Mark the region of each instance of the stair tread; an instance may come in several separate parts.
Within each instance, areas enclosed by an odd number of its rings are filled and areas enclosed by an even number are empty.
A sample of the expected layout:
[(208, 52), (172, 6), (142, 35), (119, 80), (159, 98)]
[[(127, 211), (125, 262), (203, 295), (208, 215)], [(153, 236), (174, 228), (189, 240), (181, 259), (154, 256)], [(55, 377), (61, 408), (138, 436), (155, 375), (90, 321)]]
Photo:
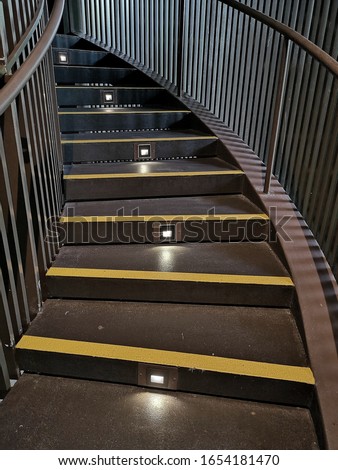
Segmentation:
[(220, 171), (237, 170), (220, 158), (216, 157), (201, 158), (155, 161), (136, 162), (100, 163), (96, 163), (64, 165), (64, 174), (68, 177), (79, 175), (96, 175), (129, 174), (141, 175), (145, 177), (150, 173), (161, 173), (165, 176), (166, 173), (177, 172), (201, 172)]
[(226, 243), (198, 244), (189, 243), (178, 245), (121, 245), (99, 246), (94, 245), (86, 246), (62, 246), (52, 268), (98, 269), (105, 270), (142, 271), (178, 273), (205, 273), (250, 276), (279, 276), (288, 278), (289, 274), (267, 243), (244, 242), (231, 244)]
[(97, 141), (97, 142), (109, 140), (126, 140), (128, 141), (133, 140), (138, 141), (145, 140), (150, 141), (158, 139), (166, 139), (170, 140), (181, 139), (208, 139), (216, 141), (218, 137), (195, 130), (182, 130), (178, 131), (166, 130), (146, 131), (124, 132), (107, 132), (97, 133), (85, 132), (65, 134), (62, 135), (62, 143), (70, 143), (73, 141)]
[(275, 449), (318, 449), (318, 443), (310, 411), (306, 409), (247, 401), (165, 391), (153, 391), (143, 388), (90, 381), (24, 374), (0, 407), (0, 440), (2, 448), (7, 449)]
[(289, 309), (181, 304), (150, 303), (51, 299), (45, 302), (42, 312), (28, 329), (26, 335), (97, 343), (121, 345), (144, 348), (183, 352), (187, 353), (298, 366), (307, 366), (307, 359), (293, 315)]
[[(241, 214), (262, 214), (262, 211), (244, 196), (240, 195), (223, 195), (219, 196), (174, 197), (145, 199), (94, 201), (72, 202), (66, 203), (61, 217), (80, 216), (113, 216), (172, 215), (186, 215)], [(123, 214), (120, 213), (123, 207)]]

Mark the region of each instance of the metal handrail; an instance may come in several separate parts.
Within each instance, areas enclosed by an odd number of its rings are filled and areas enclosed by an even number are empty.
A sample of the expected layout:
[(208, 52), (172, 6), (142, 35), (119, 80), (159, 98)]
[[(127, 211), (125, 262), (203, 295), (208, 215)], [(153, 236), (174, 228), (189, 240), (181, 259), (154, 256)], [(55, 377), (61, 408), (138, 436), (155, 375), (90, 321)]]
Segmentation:
[(34, 49), (24, 63), (11, 77), (4, 87), (0, 91), (0, 116), (3, 114), (17, 96), (34, 73), (45, 56), (57, 32), (62, 16), (64, 8), (65, 0), (55, 0), (48, 24), (45, 30)]
[(338, 62), (322, 49), (293, 29), (267, 15), (235, 0), (218, 0), (221, 2), (257, 20), (278, 32), (282, 35), (283, 41), (282, 55), (278, 72), (278, 78), (271, 133), (269, 148), (266, 165), (266, 169), (264, 187), (264, 193), (269, 193), (272, 175), (277, 149), (277, 143), (279, 136), (281, 119), (287, 81), (290, 56), (290, 41), (296, 44), (327, 68), (338, 79)]
[(338, 62), (332, 57), (318, 46), (308, 39), (299, 33), (283, 23), (280, 22), (267, 15), (235, 0), (218, 0), (223, 3), (255, 19), (279, 32), (281, 34), (295, 43), (317, 60), (338, 78)]

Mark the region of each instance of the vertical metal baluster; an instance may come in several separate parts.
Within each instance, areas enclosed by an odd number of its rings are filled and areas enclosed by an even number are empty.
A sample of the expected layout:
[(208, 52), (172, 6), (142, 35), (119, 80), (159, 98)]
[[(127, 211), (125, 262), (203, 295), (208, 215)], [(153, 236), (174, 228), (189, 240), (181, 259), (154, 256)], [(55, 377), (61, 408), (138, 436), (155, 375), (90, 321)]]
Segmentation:
[(177, 50), (177, 74), (176, 81), (178, 97), (182, 95), (182, 72), (183, 50), (183, 44), (184, 22), (184, 18), (185, 0), (179, 0), (179, 5), (178, 28), (178, 33)]
[(44, 81), (41, 64), (40, 65), (36, 72), (37, 74), (37, 90), (38, 104), (41, 117), (44, 154), (42, 156), (46, 166), (47, 172), (47, 178), (48, 186), (50, 191), (52, 212), (51, 216), (55, 218), (58, 214), (57, 200), (55, 195), (54, 174), (53, 162), (51, 157), (52, 151), (51, 143), (48, 137), (48, 119), (44, 103), (46, 96), (43, 83)]
[[(61, 141), (61, 135), (58, 114), (58, 107), (56, 91), (54, 72), (52, 50), (50, 49), (48, 54), (47, 61), (47, 67), (49, 91), (50, 91), (51, 107), (53, 113), (53, 117), (52, 121), (54, 126), (53, 133), (55, 137), (56, 149), (55, 148), (56, 155), (56, 159), (55, 164), (59, 163), (58, 164), (58, 173), (60, 178), (60, 172), (62, 172), (63, 166), (63, 155)], [(59, 191), (62, 196), (62, 187), (61, 180), (59, 177)], [(61, 207), (63, 204), (63, 200), (61, 197)]]
[[(14, 347), (15, 343), (15, 336), (11, 319), (10, 307), (8, 303), (7, 290), (5, 284), (2, 270), (0, 266), (0, 339), (0, 347), (2, 350), (2, 355), (0, 351), (0, 374), (2, 369), (3, 379), (10, 376), (13, 378), (17, 378), (19, 374), (18, 368), (16, 364)], [(3, 382), (1, 386), (8, 390), (8, 386)], [(17, 338), (19, 336), (18, 331), (16, 331)]]
[(106, 16), (106, 21), (107, 39), (107, 45), (110, 47), (112, 47), (112, 37), (110, 25), (111, 15), (111, 4), (109, 0), (105, 0)]
[[(54, 176), (54, 187), (57, 210), (56, 217), (60, 214), (63, 204), (62, 195), (61, 180), (59, 148), (60, 142), (60, 134), (56, 135), (56, 130), (53, 124), (53, 116), (54, 118), (54, 122), (58, 122), (57, 106), (54, 106), (52, 97), (55, 93), (55, 86), (53, 91), (51, 88), (54, 83), (54, 79), (52, 83), (48, 68), (48, 59), (50, 62), (50, 67), (52, 66), (51, 49), (49, 51), (41, 63), (41, 69), (43, 80), (42, 84), (45, 98), (45, 103), (48, 108), (47, 119), (47, 129), (49, 136), (51, 152), (50, 154), (51, 160), (51, 164)], [(47, 12), (45, 9), (45, 16), (43, 20), (45, 26), (48, 20), (47, 16)], [(59, 140), (59, 145), (55, 142)]]
[[(33, 282), (31, 288), (35, 290), (37, 306), (41, 306), (42, 301), (40, 279), (38, 259), (37, 255), (34, 231), (33, 227), (30, 200), (30, 195), (28, 189), (26, 177), (25, 164), (19, 128), (19, 121), (16, 101), (13, 101), (9, 109), (6, 111), (9, 128), (12, 128), (13, 132), (13, 151), (15, 151), (15, 156), (18, 162), (23, 195), (23, 202), (26, 214), (28, 237), (28, 241), (26, 249), (26, 272), (28, 270), (32, 272), (26, 276), (26, 283)], [(32, 299), (31, 304), (31, 309), (35, 302)]]
[(5, 395), (4, 394), (10, 389), (10, 384), (9, 373), (5, 356), (2, 345), (0, 340), (0, 397)]
[[(12, 292), (15, 297), (18, 297), (19, 309), (23, 323), (28, 324), (30, 320), (29, 311), (27, 290), (25, 281), (22, 257), (20, 247), (18, 230), (17, 229), (16, 218), (9, 174), (7, 164), (2, 132), (0, 132), (0, 158), (1, 166), (0, 173), (2, 174), (3, 182), (2, 190), (5, 191), (5, 196), (7, 201), (9, 217), (8, 217), (11, 229), (9, 232), (11, 236), (11, 251), (13, 259), (12, 262), (15, 262), (14, 270), (18, 273), (18, 278), (16, 281), (16, 287), (12, 287)], [(20, 331), (20, 327), (18, 327), (18, 331)]]
[(52, 119), (54, 115), (54, 112), (52, 98), (52, 93), (50, 85), (50, 77), (48, 71), (48, 67), (47, 63), (48, 57), (47, 55), (41, 64), (42, 75), (44, 78), (43, 88), (45, 95), (45, 103), (48, 110), (47, 130), (50, 142), (51, 154), (50, 152), (51, 165), (53, 174), (54, 186), (54, 190), (56, 202), (56, 207), (57, 211), (56, 216), (59, 215), (63, 205), (62, 197), (60, 164), (58, 156), (58, 150), (56, 140), (56, 134)]
[[(50, 188), (48, 184), (45, 157), (46, 151), (44, 143), (44, 137), (42, 131), (42, 122), (43, 120), (38, 100), (38, 79), (35, 73), (31, 79), (32, 87), (32, 105), (31, 112), (34, 113), (34, 121), (38, 123), (35, 134), (37, 138), (37, 168), (40, 175), (40, 182), (42, 189), (42, 193), (45, 200), (46, 208), (46, 217), (45, 221), (46, 223), (55, 215), (52, 206), (52, 200), (50, 194)], [(56, 253), (54, 245), (47, 242), (48, 248), (51, 256), (50, 263), (54, 257)]]
[(129, 17), (129, 22), (130, 40), (130, 55), (136, 60), (137, 60), (136, 56), (135, 45), (135, 26), (138, 21), (138, 18), (135, 18), (134, 0), (131, 0), (129, 8), (130, 8)]
[(37, 189), (36, 189), (41, 206), (42, 221), (41, 222), (41, 229), (42, 233), (40, 235), (45, 246), (46, 267), (49, 267), (51, 263), (52, 259), (51, 249), (50, 244), (46, 243), (46, 231), (45, 233), (46, 223), (48, 218), (45, 200), (45, 196), (43, 186), (42, 177), (39, 158), (39, 153), (38, 146), (37, 137), (34, 126), (34, 119), (32, 101), (32, 97), (31, 83), (29, 82), (26, 87), (26, 98), (28, 113), (28, 120), (27, 124), (31, 138), (32, 156), (32, 168), (34, 168), (35, 176), (37, 180)]
[[(0, 326), (2, 323), (1, 333), (7, 332), (7, 336), (2, 336), (3, 341), (5, 341), (4, 345), (8, 344), (9, 348), (13, 346), (15, 341), (15, 336), (17, 337), (22, 334), (23, 328), (15, 280), (15, 276), (10, 248), (5, 220), (1, 202), (0, 204), (0, 231), (2, 244), (2, 249), (5, 260), (4, 266), (6, 265), (9, 284), (9, 290), (8, 290), (11, 301), (8, 303), (7, 294), (4, 284), (1, 294), (5, 302), (6, 298), (7, 305), (4, 311), (5, 316), (4, 317), (5, 322), (1, 321)], [(6, 326), (5, 328), (4, 322)]]
[(268, 156), (267, 159), (267, 164), (264, 188), (264, 193), (268, 193), (270, 189), (272, 171), (276, 154), (278, 138), (280, 130), (280, 125), (281, 123), (283, 106), (288, 74), (290, 53), (290, 47), (288, 39), (282, 36), (281, 41), (282, 46), (281, 57), (279, 67), (276, 96), (274, 107), (273, 121), (272, 125)]

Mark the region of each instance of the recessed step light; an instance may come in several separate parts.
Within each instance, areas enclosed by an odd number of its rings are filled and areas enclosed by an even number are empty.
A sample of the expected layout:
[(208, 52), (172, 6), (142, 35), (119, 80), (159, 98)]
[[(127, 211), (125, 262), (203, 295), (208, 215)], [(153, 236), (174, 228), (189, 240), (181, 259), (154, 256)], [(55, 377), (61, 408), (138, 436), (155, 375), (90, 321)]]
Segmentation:
[(58, 55), (58, 62), (61, 64), (68, 64), (68, 53), (66, 52), (59, 52)]
[(156, 365), (149, 364), (145, 363), (139, 363), (138, 368), (138, 385), (150, 387), (155, 388), (160, 388), (165, 389), (176, 390), (178, 385), (178, 369), (175, 367)]

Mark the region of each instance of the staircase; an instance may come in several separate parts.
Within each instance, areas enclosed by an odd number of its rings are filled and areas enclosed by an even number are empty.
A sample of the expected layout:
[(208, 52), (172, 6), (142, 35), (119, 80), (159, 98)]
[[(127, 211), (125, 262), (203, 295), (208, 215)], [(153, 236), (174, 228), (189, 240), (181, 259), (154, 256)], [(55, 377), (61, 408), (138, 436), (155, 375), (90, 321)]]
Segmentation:
[[(65, 448), (308, 449), (320, 447), (320, 432), (314, 409), (314, 381), (302, 336), (302, 329), (293, 282), (281, 257), (269, 240), (271, 229), (268, 215), (249, 197), (245, 174), (228, 159), (226, 150), (205, 125), (177, 99), (149, 78), (120, 59), (75, 36), (56, 36), (53, 50), (63, 152), (65, 206), (57, 228), (63, 247), (45, 277), (49, 294), (43, 308), (17, 346), (18, 365), (26, 372), (6, 399), (0, 417), (3, 424), (0, 437), (6, 448)], [(24, 433), (34, 413), (39, 413), (39, 421), (32, 436)], [(23, 394), (31, 399), (28, 411), (17, 397)], [(14, 442), (10, 439), (20, 422), (23, 427)], [(22, 406), (16, 422), (10, 411)], [(46, 430), (51, 417), (56, 417)]]

